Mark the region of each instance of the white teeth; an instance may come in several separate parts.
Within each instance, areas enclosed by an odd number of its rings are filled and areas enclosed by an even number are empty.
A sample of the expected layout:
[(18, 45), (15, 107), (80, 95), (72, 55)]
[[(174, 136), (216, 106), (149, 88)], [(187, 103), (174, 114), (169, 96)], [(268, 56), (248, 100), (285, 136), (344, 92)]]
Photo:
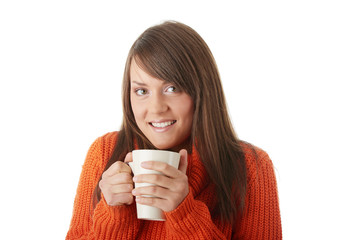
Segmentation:
[(150, 123), (153, 124), (151, 125), (158, 128), (162, 128), (166, 127), (175, 123), (176, 122), (175, 120), (173, 121), (164, 122), (158, 123), (152, 123), (154, 122)]

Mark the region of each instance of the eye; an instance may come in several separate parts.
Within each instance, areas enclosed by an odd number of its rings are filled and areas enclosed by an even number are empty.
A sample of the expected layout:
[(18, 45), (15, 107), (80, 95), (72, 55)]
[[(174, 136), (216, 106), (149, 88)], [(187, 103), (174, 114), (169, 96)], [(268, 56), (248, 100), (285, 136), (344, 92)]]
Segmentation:
[(136, 89), (135, 92), (138, 96), (142, 96), (146, 94), (147, 94), (147, 90), (143, 89)]
[(166, 88), (166, 92), (170, 92), (171, 93), (175, 92), (179, 92), (178, 88), (174, 86), (168, 86), (170, 87)]

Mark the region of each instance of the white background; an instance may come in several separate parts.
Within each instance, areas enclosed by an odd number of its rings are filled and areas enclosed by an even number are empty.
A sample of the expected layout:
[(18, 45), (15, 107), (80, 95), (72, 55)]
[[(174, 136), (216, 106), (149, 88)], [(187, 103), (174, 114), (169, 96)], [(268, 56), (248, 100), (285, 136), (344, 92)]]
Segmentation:
[(316, 0), (282, 1), (214, 1), (24, 1), (0, 1), (0, 102), (1, 106), (0, 143), (0, 196), (1, 239), (64, 239), (69, 226), (77, 183), (86, 153), (91, 143), (106, 132), (118, 130), (122, 121), (121, 104), (121, 81), (128, 50), (136, 38), (147, 28), (168, 19), (178, 20), (192, 27), (205, 39), (212, 51), (218, 64), (232, 120), (239, 137), (266, 150), (272, 159), (277, 173), (284, 239), (360, 239), (358, 228), (360, 224), (359, 130), (360, 30), (360, 10), (358, 1), (322, 1)]

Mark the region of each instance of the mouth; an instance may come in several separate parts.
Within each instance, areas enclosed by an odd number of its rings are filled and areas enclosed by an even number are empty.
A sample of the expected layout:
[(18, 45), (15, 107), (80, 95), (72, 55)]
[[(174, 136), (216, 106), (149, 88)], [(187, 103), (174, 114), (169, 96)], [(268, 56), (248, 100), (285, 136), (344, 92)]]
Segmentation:
[(156, 128), (165, 128), (172, 125), (176, 123), (176, 120), (172, 120), (172, 121), (155, 122), (149, 122), (150, 125)]

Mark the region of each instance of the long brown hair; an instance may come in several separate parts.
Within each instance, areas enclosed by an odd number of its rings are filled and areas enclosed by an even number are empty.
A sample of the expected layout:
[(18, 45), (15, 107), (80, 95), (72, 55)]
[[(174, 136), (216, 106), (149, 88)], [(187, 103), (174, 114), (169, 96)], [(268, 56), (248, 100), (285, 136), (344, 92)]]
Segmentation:
[[(226, 103), (217, 66), (210, 50), (205, 42), (198, 33), (188, 26), (178, 22), (168, 21), (161, 24), (148, 28), (134, 43), (129, 52), (124, 71), (122, 95), (123, 101), (123, 121), (114, 150), (104, 170), (108, 169), (115, 161), (123, 161), (126, 154), (134, 149), (134, 142), (136, 142), (139, 148), (155, 148), (139, 129), (135, 121), (130, 102), (130, 66), (132, 59), (145, 71), (154, 77), (174, 84), (190, 95), (194, 103), (194, 112), (191, 136), (190, 140), (199, 154), (210, 178), (216, 188), (217, 210), (222, 220), (232, 221), (238, 211), (243, 209), (246, 190), (246, 168), (244, 155), (232, 126), (227, 110)], [(98, 184), (94, 191), (95, 204), (100, 200), (100, 191)]]

